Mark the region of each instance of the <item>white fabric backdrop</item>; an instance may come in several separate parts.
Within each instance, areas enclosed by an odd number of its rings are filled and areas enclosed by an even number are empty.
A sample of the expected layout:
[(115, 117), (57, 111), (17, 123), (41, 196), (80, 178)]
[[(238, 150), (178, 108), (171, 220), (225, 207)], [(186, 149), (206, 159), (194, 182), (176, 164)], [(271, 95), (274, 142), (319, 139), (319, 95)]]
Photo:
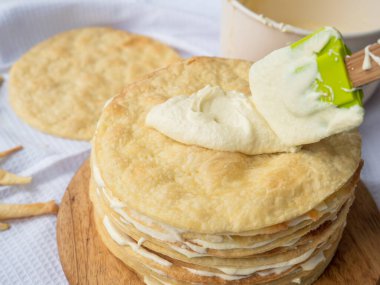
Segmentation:
[[(67, 185), (76, 170), (89, 154), (89, 143), (61, 139), (38, 132), (20, 121), (11, 110), (7, 101), (7, 72), (12, 63), (22, 54), (36, 43), (59, 32), (76, 27), (87, 26), (111, 26), (150, 36), (168, 44), (180, 51), (183, 56), (198, 55), (217, 55), (219, 43), (219, 0), (206, 1), (198, 0), (187, 1), (183, 0), (172, 1), (168, 0), (122, 1), (13, 1), (0, 1), (0, 72), (6, 79), (0, 91), (0, 151), (20, 144), (26, 149), (0, 162), (0, 167), (16, 173), (33, 176), (33, 183), (25, 186), (15, 187), (0, 187), (0, 202), (25, 203), (52, 200), (60, 201)], [(56, 217), (46, 216), (29, 219), (12, 221), (12, 229), (0, 233), (0, 284), (68, 284), (61, 268), (57, 251), (55, 231)], [(362, 177), (380, 205), (380, 154), (379, 150), (380, 134), (379, 128), (380, 118), (380, 96), (374, 96), (367, 105), (367, 118), (361, 129), (363, 136), (363, 155), (366, 162)]]

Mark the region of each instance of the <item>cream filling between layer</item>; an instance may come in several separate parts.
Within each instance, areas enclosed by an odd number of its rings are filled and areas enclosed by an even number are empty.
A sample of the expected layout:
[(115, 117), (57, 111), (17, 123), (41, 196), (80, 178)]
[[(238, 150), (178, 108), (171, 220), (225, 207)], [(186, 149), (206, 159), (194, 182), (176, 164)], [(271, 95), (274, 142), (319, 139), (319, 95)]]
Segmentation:
[(103, 224), (108, 233), (113, 240), (120, 245), (123, 246), (127, 245), (128, 246), (135, 252), (161, 265), (161, 266), (165, 266), (168, 267), (172, 265), (172, 263), (162, 258), (157, 255), (150, 252), (141, 247), (132, 239), (128, 236), (121, 234), (115, 227), (107, 216), (104, 216), (103, 220)]
[(257, 272), (257, 271), (261, 271), (270, 269), (273, 270), (279, 268), (283, 268), (285, 270), (284, 271), (291, 267), (295, 265), (303, 262), (310, 258), (310, 256), (314, 253), (315, 249), (314, 248), (307, 251), (303, 254), (297, 257), (287, 261), (275, 264), (269, 265), (246, 268), (241, 269), (239, 268), (217, 267), (216, 268), (221, 271), (227, 274), (232, 275), (250, 275)]
[(306, 271), (310, 271), (314, 269), (317, 265), (326, 260), (325, 256), (322, 250), (321, 252), (320, 252), (312, 258), (305, 262), (306, 263), (301, 264), (302, 269)]
[(275, 264), (268, 266), (260, 266), (248, 268), (241, 269), (237, 268), (229, 268), (217, 267), (215, 268), (226, 274), (224, 274), (207, 271), (200, 270), (184, 267), (189, 271), (195, 274), (203, 276), (212, 277), (218, 277), (227, 280), (236, 280), (248, 277), (256, 273), (260, 276), (267, 276), (273, 274), (280, 274), (284, 272), (294, 266), (297, 265), (301, 266), (302, 269), (306, 271), (311, 271), (319, 264), (325, 260), (323, 250), (314, 256), (310, 258), (316, 249), (311, 249), (300, 256), (285, 262)]
[[(310, 249), (303, 254), (297, 257), (287, 261), (274, 264), (245, 268), (215, 267), (215, 268), (224, 273), (218, 273), (184, 267), (186, 269), (191, 272), (202, 276), (217, 277), (227, 280), (236, 280), (245, 278), (255, 273), (259, 274), (261, 276), (266, 276), (272, 274), (280, 274), (295, 265), (300, 265), (304, 271), (308, 271), (312, 270), (320, 263), (325, 260), (325, 257), (322, 250), (318, 254), (311, 258), (310, 257), (315, 251), (315, 250), (324, 245), (322, 244), (315, 248)], [(131, 247), (134, 251), (151, 260), (163, 266), (171, 266), (172, 263), (140, 247), (134, 240), (127, 236), (120, 233), (118, 229), (113, 225), (108, 216), (104, 216), (103, 223), (107, 231), (113, 240), (122, 246), (127, 245)], [(155, 270), (156, 274), (160, 272), (159, 270)], [(324, 248), (324, 250), (328, 249), (329, 245)]]
[(238, 276), (230, 275), (219, 273), (212, 272), (208, 271), (199, 270), (191, 268), (184, 267), (185, 269), (194, 274), (197, 275), (208, 277), (218, 277), (225, 280), (231, 280), (229, 281), (236, 280), (237, 280), (245, 278), (244, 276)]
[[(231, 243), (225, 242), (215, 243), (199, 239), (191, 240), (196, 243), (196, 244), (179, 239), (180, 235), (176, 231), (173, 239), (173, 235), (156, 231), (140, 223), (133, 219), (126, 212), (120, 208), (116, 207), (112, 209), (121, 216), (121, 221), (125, 224), (132, 224), (138, 230), (154, 238), (162, 241), (175, 242), (180, 242), (183, 244), (181, 247), (171, 244), (169, 246), (176, 251), (190, 258), (195, 257), (208, 256), (212, 256), (207, 253), (207, 249), (225, 250), (232, 249), (251, 249), (260, 247), (266, 245), (279, 239), (285, 236), (280, 236), (276, 238), (267, 240), (261, 242), (257, 242), (248, 246), (246, 246), (236, 243)], [(295, 244), (300, 238), (296, 238), (291, 240), (281, 246), (290, 246)], [(299, 224), (301, 222), (311, 218), (305, 214), (306, 217), (297, 218), (295, 225)], [(107, 192), (104, 187), (102, 191), (107, 199), (113, 199)], [(332, 210), (336, 210), (327, 208), (325, 209)], [(187, 250), (191, 249), (192, 251)]]
[(301, 283), (301, 279), (300, 278), (296, 278), (292, 280), (293, 283), (300, 284)]

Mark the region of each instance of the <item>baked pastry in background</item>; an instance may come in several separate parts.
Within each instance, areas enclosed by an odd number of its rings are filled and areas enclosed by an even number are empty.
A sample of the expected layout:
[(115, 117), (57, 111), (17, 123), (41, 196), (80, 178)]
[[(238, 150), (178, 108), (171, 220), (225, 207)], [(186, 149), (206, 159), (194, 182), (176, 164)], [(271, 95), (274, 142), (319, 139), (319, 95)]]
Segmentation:
[(83, 28), (62, 33), (48, 39), (32, 48), (13, 65), (10, 74), (9, 93), (11, 106), (20, 118), (30, 125), (47, 133), (71, 139), (89, 140), (92, 136), (104, 102), (121, 91), (123, 87), (155, 69), (163, 67), (180, 59), (178, 53), (168, 46), (157, 41), (147, 37), (109, 28)]
[(103, 110), (92, 142), (90, 196), (94, 209), (95, 220), (99, 234), (110, 251), (138, 274), (147, 284), (310, 284), (316, 280), (329, 263), (336, 250), (346, 223), (347, 214), (354, 198), (354, 190), (359, 179), (361, 160), (361, 139), (357, 131), (344, 132), (327, 138), (317, 143), (306, 145), (296, 152), (255, 155), (246, 155), (235, 152), (218, 151), (179, 143), (145, 125), (145, 118), (152, 107), (178, 95), (192, 94), (207, 85), (221, 86), (225, 90), (235, 90), (248, 96), (250, 92), (247, 73), (252, 63), (244, 61), (203, 57), (186, 60), (155, 72), (145, 79), (127, 87), (123, 94), (112, 99)]

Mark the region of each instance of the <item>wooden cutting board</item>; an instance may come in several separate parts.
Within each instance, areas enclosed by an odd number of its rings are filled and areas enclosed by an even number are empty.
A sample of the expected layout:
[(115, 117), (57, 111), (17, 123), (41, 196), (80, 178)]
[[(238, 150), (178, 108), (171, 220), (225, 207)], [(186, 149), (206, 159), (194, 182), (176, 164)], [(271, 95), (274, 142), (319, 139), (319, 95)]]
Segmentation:
[[(136, 274), (110, 253), (103, 244), (96, 231), (94, 221), (92, 217), (92, 209), (88, 194), (88, 184), (90, 173), (89, 164), (87, 161), (79, 170), (68, 187), (61, 204), (57, 221), (57, 238), (59, 253), (63, 269), (70, 284), (95, 284), (106, 285), (131, 284), (142, 285), (143, 283)], [(360, 183), (356, 193), (356, 199), (349, 214), (347, 226), (335, 257), (325, 272), (315, 284), (320, 285), (340, 284), (349, 285), (371, 285), (380, 284), (380, 215), (375, 203), (364, 185)]]

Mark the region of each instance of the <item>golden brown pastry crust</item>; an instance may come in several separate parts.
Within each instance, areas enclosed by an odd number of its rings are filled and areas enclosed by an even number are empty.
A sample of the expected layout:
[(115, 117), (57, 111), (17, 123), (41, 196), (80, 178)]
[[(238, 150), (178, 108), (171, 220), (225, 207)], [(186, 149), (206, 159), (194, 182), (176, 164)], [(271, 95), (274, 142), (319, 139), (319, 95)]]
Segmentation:
[(107, 28), (83, 28), (62, 33), (50, 38), (34, 47), (19, 59), (11, 69), (9, 90), (10, 94), (10, 102), (17, 115), (30, 125), (47, 133), (67, 138), (88, 140), (92, 137), (98, 117), (106, 100), (118, 94), (124, 86), (154, 70), (179, 60), (179, 55), (171, 48), (148, 37), (130, 34), (124, 31)]

